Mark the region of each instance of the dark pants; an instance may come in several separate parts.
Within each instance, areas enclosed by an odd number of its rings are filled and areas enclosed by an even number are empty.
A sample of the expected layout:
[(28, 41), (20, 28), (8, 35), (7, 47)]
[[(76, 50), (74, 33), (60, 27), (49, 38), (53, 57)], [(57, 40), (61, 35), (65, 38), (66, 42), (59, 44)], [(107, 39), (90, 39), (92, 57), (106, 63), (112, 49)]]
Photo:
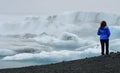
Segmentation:
[(109, 53), (109, 39), (107, 40), (100, 40), (101, 44), (101, 54), (104, 55), (104, 48), (106, 45), (106, 55), (110, 54)]

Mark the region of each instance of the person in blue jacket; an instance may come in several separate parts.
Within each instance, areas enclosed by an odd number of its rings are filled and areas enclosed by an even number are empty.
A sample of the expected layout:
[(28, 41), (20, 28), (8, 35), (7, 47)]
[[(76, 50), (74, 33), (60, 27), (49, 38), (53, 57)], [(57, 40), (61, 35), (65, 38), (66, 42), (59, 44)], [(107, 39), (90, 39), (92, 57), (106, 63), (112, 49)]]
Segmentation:
[(101, 50), (101, 54), (104, 55), (104, 48), (106, 45), (106, 55), (110, 54), (109, 53), (109, 43), (110, 31), (108, 26), (107, 25), (106, 21), (102, 21), (99, 28), (98, 27), (98, 32), (96, 33), (100, 36)]

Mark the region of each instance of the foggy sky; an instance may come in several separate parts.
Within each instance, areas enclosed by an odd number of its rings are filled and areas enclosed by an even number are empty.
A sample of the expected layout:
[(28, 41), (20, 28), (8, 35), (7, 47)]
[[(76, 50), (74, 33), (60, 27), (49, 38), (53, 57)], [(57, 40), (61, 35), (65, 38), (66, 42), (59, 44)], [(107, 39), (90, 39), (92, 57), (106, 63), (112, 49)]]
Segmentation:
[(119, 15), (120, 11), (120, 0), (0, 0), (0, 14), (53, 14), (69, 11), (87, 11), (92, 12), (90, 11), (94, 12), (93, 11), (97, 12), (95, 11), (99, 12), (103, 12), (118, 13)]

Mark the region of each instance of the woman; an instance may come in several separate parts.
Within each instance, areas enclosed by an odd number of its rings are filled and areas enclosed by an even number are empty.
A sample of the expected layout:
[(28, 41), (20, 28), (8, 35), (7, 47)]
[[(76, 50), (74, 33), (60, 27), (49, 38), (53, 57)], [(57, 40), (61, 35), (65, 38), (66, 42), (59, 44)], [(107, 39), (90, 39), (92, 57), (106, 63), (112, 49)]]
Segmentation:
[(97, 33), (100, 37), (101, 49), (101, 54), (104, 55), (104, 46), (106, 46), (106, 55), (110, 54), (109, 53), (109, 43), (110, 31), (107, 25), (106, 21), (102, 21), (99, 28)]

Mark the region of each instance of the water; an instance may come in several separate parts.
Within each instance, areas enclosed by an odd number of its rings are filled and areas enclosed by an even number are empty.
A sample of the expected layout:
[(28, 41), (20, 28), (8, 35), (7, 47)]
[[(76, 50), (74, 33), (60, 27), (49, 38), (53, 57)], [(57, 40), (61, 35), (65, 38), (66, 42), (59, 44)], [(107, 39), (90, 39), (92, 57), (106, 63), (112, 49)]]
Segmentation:
[(11, 61), (6, 61), (0, 60), (0, 69), (9, 68), (15, 68), (24, 67), (36, 65), (40, 65), (40, 63), (37, 63), (33, 62), (35, 63), (29, 62), (23, 62)]

